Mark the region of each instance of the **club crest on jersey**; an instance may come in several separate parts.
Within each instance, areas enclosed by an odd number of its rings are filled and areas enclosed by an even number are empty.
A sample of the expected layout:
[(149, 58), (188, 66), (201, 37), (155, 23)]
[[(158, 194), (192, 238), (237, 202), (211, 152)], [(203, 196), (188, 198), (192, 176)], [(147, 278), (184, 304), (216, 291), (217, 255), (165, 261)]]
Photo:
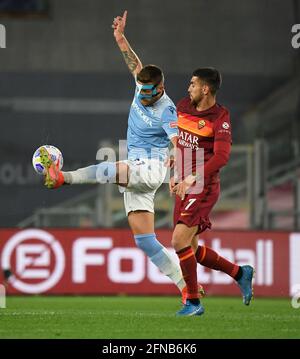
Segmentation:
[(204, 127), (205, 127), (206, 123), (205, 124), (205, 120), (200, 120), (198, 123), (198, 128), (200, 129)]
[(224, 122), (223, 122), (222, 126), (224, 129), (228, 129), (230, 127), (229, 124), (230, 123)]

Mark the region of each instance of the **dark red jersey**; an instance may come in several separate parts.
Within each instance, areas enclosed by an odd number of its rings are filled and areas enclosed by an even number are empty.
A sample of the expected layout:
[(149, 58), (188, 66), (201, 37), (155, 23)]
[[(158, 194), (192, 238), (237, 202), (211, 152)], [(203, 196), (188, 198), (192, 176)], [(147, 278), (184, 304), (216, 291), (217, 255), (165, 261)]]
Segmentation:
[(216, 104), (210, 108), (204, 111), (197, 111), (195, 107), (190, 103), (190, 98), (186, 97), (179, 101), (177, 105), (178, 119), (178, 127), (179, 137), (178, 141), (179, 161), (176, 166), (179, 168), (179, 178), (184, 178), (190, 174), (199, 172), (200, 167), (203, 163), (199, 161), (199, 157), (197, 151), (202, 148), (204, 149), (204, 171), (205, 183), (210, 183), (212, 179), (219, 179), (219, 169), (227, 163), (229, 157), (232, 139), (231, 138), (231, 127), (229, 111), (223, 106)]

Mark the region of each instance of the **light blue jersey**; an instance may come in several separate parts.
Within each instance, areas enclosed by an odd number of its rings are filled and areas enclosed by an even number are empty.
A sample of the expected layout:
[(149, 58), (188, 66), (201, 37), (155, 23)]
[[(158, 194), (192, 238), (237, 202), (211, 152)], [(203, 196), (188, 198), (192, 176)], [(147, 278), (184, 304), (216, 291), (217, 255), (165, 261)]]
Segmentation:
[(138, 98), (138, 88), (136, 88), (135, 95), (129, 112), (127, 136), (128, 158), (132, 160), (144, 158), (159, 158), (161, 161), (165, 159), (171, 137), (177, 136), (177, 114), (175, 105), (165, 92), (160, 99), (151, 106), (143, 106)]

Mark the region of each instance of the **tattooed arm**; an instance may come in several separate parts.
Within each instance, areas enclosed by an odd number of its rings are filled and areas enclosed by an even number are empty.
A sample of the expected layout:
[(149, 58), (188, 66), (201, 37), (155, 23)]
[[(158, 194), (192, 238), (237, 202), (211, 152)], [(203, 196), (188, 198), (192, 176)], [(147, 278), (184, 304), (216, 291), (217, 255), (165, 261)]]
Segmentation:
[(142, 68), (142, 64), (140, 60), (133, 50), (132, 49), (126, 38), (124, 34), (124, 30), (126, 25), (127, 11), (125, 11), (122, 17), (119, 16), (115, 18), (113, 22), (112, 27), (114, 30), (114, 36), (119, 47), (123, 55), (125, 61), (131, 73), (135, 76), (139, 73)]

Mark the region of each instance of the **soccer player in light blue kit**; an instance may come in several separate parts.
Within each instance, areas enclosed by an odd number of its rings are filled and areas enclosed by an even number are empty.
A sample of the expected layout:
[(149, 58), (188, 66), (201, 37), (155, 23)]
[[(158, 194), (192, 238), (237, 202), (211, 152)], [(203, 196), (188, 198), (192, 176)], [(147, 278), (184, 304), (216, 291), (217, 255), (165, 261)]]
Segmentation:
[(168, 276), (177, 286), (182, 293), (184, 303), (186, 294), (186, 285), (178, 264), (156, 238), (154, 227), (154, 194), (163, 182), (167, 171), (165, 163), (170, 142), (175, 146), (178, 138), (176, 125), (177, 119), (176, 107), (164, 90), (164, 78), (161, 69), (154, 65), (143, 66), (141, 62), (130, 46), (124, 35), (127, 14), (125, 10), (123, 17), (117, 16), (113, 22), (114, 36), (128, 67), (135, 79), (136, 88), (129, 115), (127, 136), (128, 160), (117, 162), (106, 162), (69, 172), (61, 172), (58, 167), (51, 160), (48, 155), (44, 152), (44, 160), (47, 171), (45, 178), (45, 185), (49, 188), (56, 188), (64, 184), (101, 183), (113, 182), (123, 187), (125, 208), (130, 227), (133, 233), (136, 244), (164, 274)]

